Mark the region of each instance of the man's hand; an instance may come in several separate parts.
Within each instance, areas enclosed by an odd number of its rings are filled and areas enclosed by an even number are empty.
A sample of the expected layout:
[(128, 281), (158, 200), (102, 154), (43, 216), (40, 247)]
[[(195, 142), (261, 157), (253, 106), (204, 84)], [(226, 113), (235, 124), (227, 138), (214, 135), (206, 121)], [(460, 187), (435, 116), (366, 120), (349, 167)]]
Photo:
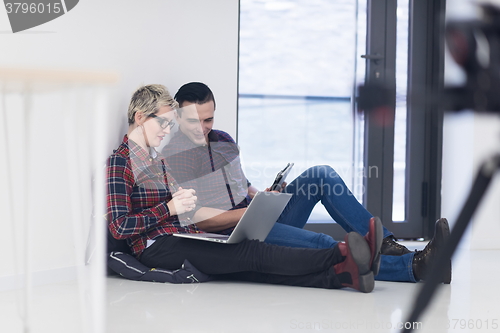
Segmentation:
[(287, 184), (286, 182), (283, 182), (279, 191), (273, 190), (275, 191), (271, 191), (270, 188), (266, 188), (265, 191), (266, 192), (272, 192), (279, 193), (283, 192), (283, 191)]
[(194, 189), (182, 189), (182, 187), (179, 187), (179, 190), (172, 195), (172, 199), (167, 204), (171, 215), (179, 215), (188, 212), (192, 211), (195, 207), (197, 200), (196, 193)]

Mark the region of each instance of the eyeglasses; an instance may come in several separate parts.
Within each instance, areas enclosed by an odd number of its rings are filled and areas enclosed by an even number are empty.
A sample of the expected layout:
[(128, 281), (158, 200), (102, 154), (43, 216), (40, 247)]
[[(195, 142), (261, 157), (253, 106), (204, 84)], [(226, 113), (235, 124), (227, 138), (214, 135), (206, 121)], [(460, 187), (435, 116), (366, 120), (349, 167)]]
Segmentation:
[(156, 115), (153, 114), (148, 116), (156, 119), (162, 129), (164, 129), (168, 127), (171, 129), (175, 124), (174, 120), (170, 121), (165, 118), (156, 116)]

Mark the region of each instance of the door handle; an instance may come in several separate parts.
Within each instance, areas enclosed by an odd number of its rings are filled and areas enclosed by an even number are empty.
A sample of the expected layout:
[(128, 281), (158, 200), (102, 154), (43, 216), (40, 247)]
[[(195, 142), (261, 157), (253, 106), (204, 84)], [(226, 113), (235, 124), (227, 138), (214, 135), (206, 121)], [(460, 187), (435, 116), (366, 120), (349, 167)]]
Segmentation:
[(368, 54), (366, 55), (360, 55), (362, 56), (360, 57), (365, 59), (377, 61), (386, 58), (382, 55), (376, 54)]

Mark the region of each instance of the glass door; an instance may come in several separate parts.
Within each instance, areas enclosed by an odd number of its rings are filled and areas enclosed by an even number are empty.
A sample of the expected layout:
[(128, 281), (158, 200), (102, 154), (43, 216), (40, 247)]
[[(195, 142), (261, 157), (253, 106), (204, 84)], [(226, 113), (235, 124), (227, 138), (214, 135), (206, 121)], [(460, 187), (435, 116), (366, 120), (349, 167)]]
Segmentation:
[[(271, 184), (277, 172), (289, 162), (296, 163), (289, 177), (293, 179), (309, 167), (316, 165), (330, 165), (339, 173), (360, 201), (363, 199), (362, 130), (363, 119), (355, 112), (352, 97), (356, 87), (364, 78), (364, 61), (357, 61), (364, 50), (366, 30), (366, 1), (295, 0), (281, 1), (241, 0), (240, 8), (238, 141), (242, 154), (243, 165), (248, 178), (258, 189), (264, 189)], [(333, 224), (332, 220), (322, 205), (317, 205), (310, 218), (310, 224)]]
[(385, 107), (365, 111), (365, 142), (364, 163), (366, 168), (378, 170), (377, 176), (365, 179), (366, 188), (364, 204), (371, 213), (381, 217), (384, 224), (399, 238), (415, 239), (432, 237), (434, 220), (439, 217), (440, 205), (441, 157), (442, 133), (442, 113), (433, 103), (436, 95), (442, 87), (443, 57), (444, 0), (430, 2), (410, 0), (368, 0), (367, 11), (368, 17), (366, 67), (366, 83), (384, 85), (392, 99)]
[[(428, 108), (421, 103), (428, 98), (427, 92), (440, 87), (442, 53), (438, 47), (444, 0), (429, 2), (409, 0), (360, 0), (356, 1), (302, 0), (275, 1), (269, 0), (240, 0), (240, 13), (238, 143), (241, 148), (245, 172), (252, 184), (261, 190), (268, 187), (277, 172), (289, 162), (295, 162), (292, 178), (311, 166), (324, 164), (332, 166), (344, 179), (357, 198), (373, 214), (381, 217), (384, 224), (400, 238), (416, 239), (429, 236), (433, 220), (440, 214), (440, 134), (442, 122), (438, 113), (430, 114)], [(382, 118), (370, 112), (355, 113), (357, 86), (366, 83), (379, 82), (393, 90), (394, 104)], [(327, 233), (337, 237), (343, 233), (320, 204), (316, 206), (306, 228)]]

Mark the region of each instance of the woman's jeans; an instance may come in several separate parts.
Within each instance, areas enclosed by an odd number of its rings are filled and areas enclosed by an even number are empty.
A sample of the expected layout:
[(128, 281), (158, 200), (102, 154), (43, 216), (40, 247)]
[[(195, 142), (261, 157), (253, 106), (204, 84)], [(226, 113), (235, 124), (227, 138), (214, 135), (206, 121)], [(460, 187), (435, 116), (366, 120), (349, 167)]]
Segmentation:
[[(333, 248), (337, 242), (330, 236), (303, 229), (315, 205), (320, 201), (335, 221), (347, 232), (355, 231), (364, 236), (368, 231), (369, 220), (372, 216), (357, 200), (334, 169), (325, 165), (311, 167), (285, 187), (285, 192), (293, 194), (292, 197), (265, 241), (267, 243), (292, 247), (317, 248)], [(412, 268), (414, 252), (400, 256), (390, 256), (382, 255), (380, 271), (375, 279), (386, 281), (399, 281), (416, 282)], [(384, 227), (384, 238), (393, 234)]]

